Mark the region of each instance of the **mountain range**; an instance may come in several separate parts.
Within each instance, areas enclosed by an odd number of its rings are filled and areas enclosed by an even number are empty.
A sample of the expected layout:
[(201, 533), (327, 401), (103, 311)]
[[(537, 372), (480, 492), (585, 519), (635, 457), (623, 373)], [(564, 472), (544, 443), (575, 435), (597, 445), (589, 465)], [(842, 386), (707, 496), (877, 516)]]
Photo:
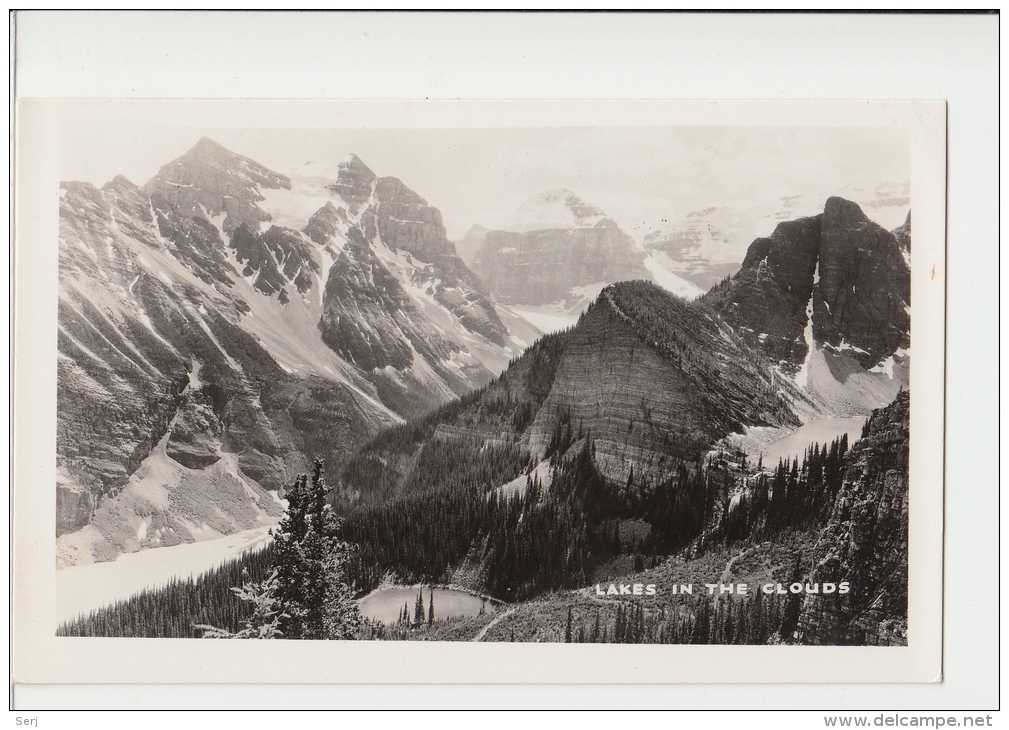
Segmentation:
[(379, 178), (353, 155), (322, 175), (312, 167), (287, 178), (204, 138), (140, 187), (120, 176), (101, 187), (67, 181), (60, 186), (60, 268), (56, 531), (61, 565), (108, 559), (121, 552), (204, 539), (274, 521), (281, 510), (275, 494), (317, 455), (339, 464), (368, 436), (486, 383), (540, 334), (526, 321), (495, 305), (447, 240), (439, 211), (395, 178)]
[[(669, 271), (696, 285), (705, 291), (725, 277), (738, 270), (750, 242), (757, 236), (766, 236), (781, 222), (812, 216), (823, 210), (824, 197), (810, 193), (754, 200), (739, 201), (692, 210), (677, 217), (672, 216), (654, 226), (644, 236), (643, 247), (656, 262)], [(837, 196), (856, 203), (876, 221), (889, 221), (892, 226), (905, 215), (910, 205), (910, 192), (907, 183), (865, 182), (844, 185), (840, 190), (832, 191)]]
[(534, 323), (547, 330), (571, 324), (607, 284), (619, 281), (641, 279), (654, 281), (678, 295), (691, 298), (703, 293), (700, 288), (663, 268), (603, 211), (569, 190), (560, 188), (545, 191), (529, 198), (512, 214), (510, 223), (504, 229), (490, 230), (478, 225), (472, 227), (457, 245), (460, 254), (483, 280), (494, 297)]
[(834, 197), (814, 216), (779, 223), (770, 236), (752, 241), (740, 266), (702, 296), (703, 287), (664, 268), (602, 211), (568, 190), (548, 190), (521, 206), (507, 230), (472, 229), (461, 242), (448, 241), (439, 210), (395, 177), (379, 177), (358, 157), (305, 165), (282, 175), (204, 138), (140, 187), (120, 176), (100, 188), (81, 182), (61, 183), (56, 534), (60, 566), (107, 560), (138, 549), (204, 540), (277, 521), (283, 488), (318, 455), (329, 463), (341, 509), (351, 511), (463, 488), (501, 495), (524, 493), (528, 485), (548, 489), (557, 457), (584, 454), (594, 478), (629, 505), (682, 474), (726, 437), (757, 428), (786, 433), (812, 418), (868, 414), (906, 388), (909, 363), (910, 221), (891, 233), (868, 219), (856, 203)]

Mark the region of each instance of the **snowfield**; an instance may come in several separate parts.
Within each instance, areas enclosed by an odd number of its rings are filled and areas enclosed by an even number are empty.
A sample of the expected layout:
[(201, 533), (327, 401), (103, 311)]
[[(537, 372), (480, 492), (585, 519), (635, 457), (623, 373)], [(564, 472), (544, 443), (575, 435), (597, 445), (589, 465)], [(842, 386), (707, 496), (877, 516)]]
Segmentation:
[(259, 549), (267, 545), (273, 538), (267, 534), (270, 526), (263, 526), (216, 539), (161, 548), (153, 548), (120, 555), (116, 560), (68, 567), (56, 572), (56, 618), (58, 625), (71, 620), (82, 614), (108, 606), (148, 588), (163, 586), (175, 578), (184, 580), (204, 573), (246, 552)]

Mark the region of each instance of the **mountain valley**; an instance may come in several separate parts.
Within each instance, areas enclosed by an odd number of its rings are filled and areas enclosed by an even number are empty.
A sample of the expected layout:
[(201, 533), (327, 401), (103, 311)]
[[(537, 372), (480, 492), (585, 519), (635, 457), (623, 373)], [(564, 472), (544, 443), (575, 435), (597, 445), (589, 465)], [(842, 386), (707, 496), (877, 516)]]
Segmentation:
[[(260, 533), (278, 525), (295, 478), (323, 459), (343, 538), (355, 546), (345, 577), (359, 596), (384, 586), (440, 585), (511, 605), (494, 618), (472, 617), (442, 626), (369, 627), (369, 638), (443, 638), (443, 632), (516, 640), (732, 643), (906, 643), (907, 481), (911, 217), (890, 232), (846, 198), (830, 197), (816, 214), (780, 221), (769, 235), (751, 240), (740, 265), (704, 253), (727, 237), (704, 221), (720, 219), (742, 229), (745, 216), (714, 208), (682, 230), (636, 241), (600, 209), (565, 188), (534, 195), (501, 230), (473, 226), (461, 241), (449, 241), (440, 210), (397, 178), (378, 176), (355, 154), (278, 173), (205, 138), (139, 187), (120, 175), (102, 187), (70, 181), (60, 184), (56, 567), (77, 569), (139, 551)], [(724, 580), (860, 584), (860, 595), (736, 601), (664, 596), (630, 608), (601, 598), (588, 587), (600, 582), (678, 583), (717, 569)], [(795, 432), (817, 434), (809, 444), (782, 441)]]

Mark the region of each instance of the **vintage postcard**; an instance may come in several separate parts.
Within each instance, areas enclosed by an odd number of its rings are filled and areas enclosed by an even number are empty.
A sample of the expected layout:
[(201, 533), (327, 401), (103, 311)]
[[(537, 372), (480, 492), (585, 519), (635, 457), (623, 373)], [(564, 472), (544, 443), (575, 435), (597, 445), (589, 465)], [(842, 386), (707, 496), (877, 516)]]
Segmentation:
[(921, 682), (941, 679), (945, 110), (943, 102), (345, 102), (26, 101), (19, 104), (17, 137), (14, 549), (14, 678), (20, 682)]

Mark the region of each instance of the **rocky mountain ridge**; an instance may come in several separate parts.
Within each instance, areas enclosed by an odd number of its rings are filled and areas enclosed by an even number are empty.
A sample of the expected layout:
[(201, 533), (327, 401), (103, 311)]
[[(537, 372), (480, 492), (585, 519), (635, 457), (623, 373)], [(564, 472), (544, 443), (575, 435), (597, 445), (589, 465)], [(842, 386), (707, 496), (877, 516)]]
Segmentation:
[[(354, 157), (328, 182), (348, 195), (306, 189), (304, 181), (275, 173), (205, 138), (140, 188), (121, 176), (99, 189), (85, 182), (60, 184), (60, 279), (56, 528), (63, 564), (108, 558), (138, 548), (204, 539), (275, 519), (278, 505), (270, 495), (320, 455), (338, 466), (369, 435), (485, 383), (539, 333), (531, 325), (495, 307), (446, 239), (439, 212), (397, 180), (377, 177)], [(397, 355), (382, 361), (361, 354), (385, 348)]]
[[(408, 425), (364, 448), (354, 460), (384, 465), (377, 476), (371, 468), (363, 480), (352, 462), (346, 478), (348, 490), (365, 496), (372, 483), (390, 485), (383, 499), (398, 493), (429, 449), (459, 449), (462, 454), (505, 445), (524, 454), (533, 465), (543, 459), (558, 428), (567, 423), (592, 436), (594, 466), (611, 484), (624, 484), (632, 474), (639, 485), (653, 484), (667, 477), (680, 461), (695, 461), (719, 438), (750, 425), (798, 427), (799, 421), (791, 403), (803, 397), (794, 387), (780, 379), (744, 342), (703, 308), (683, 301), (649, 282), (635, 281), (607, 286), (571, 329), (543, 338), (488, 386), (414, 424)], [(458, 468), (464, 468), (468, 459), (460, 455)]]

